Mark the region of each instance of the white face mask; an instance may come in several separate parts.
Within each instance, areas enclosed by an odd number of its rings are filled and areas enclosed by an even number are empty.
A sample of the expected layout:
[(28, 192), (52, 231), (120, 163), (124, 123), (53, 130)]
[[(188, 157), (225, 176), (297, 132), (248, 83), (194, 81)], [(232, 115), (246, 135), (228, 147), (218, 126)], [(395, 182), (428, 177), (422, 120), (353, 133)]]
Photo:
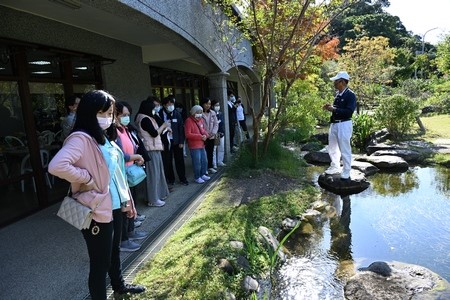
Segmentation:
[(105, 130), (111, 126), (112, 122), (112, 117), (97, 117), (98, 123), (100, 127), (104, 130)]
[(200, 118), (202, 117), (202, 114), (195, 114), (195, 118), (199, 119)]
[(160, 111), (161, 107), (162, 106), (155, 106), (154, 110), (156, 114), (157, 113)]
[(221, 111), (220, 110), (220, 106), (214, 106), (214, 110), (217, 112)]
[(130, 122), (130, 116), (124, 116), (120, 118), (120, 123), (125, 126), (127, 126)]
[(235, 96), (232, 96), (228, 99), (233, 103), (236, 101), (236, 100)]
[(168, 105), (170, 106), (166, 106), (168, 107), (166, 108), (168, 112), (172, 112), (175, 108), (174, 105)]

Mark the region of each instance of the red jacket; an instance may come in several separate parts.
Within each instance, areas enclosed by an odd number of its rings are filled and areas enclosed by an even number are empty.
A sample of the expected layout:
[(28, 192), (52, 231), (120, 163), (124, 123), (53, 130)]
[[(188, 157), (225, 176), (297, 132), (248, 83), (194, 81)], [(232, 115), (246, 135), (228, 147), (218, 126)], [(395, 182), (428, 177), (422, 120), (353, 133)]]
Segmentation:
[(208, 136), (203, 119), (203, 118), (196, 119), (195, 117), (191, 116), (186, 119), (185, 124), (185, 134), (188, 144), (189, 149), (199, 149), (204, 148), (205, 145), (203, 140), (202, 139), (202, 135)]

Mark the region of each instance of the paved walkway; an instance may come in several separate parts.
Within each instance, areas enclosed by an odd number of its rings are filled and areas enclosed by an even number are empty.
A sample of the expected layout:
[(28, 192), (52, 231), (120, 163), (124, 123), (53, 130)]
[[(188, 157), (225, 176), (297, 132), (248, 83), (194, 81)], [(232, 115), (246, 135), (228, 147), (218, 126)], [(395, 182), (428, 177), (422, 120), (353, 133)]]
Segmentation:
[[(87, 277), (89, 268), (88, 254), (82, 234), (77, 230), (60, 219), (56, 214), (60, 204), (58, 203), (6, 227), (0, 230), (0, 239), (1, 243), (0, 252), (0, 299), (88, 299)], [(138, 229), (150, 232), (149, 238), (138, 242), (143, 245), (139, 251), (132, 253), (122, 253), (123, 268), (126, 281), (131, 282), (134, 276), (141, 266), (153, 256), (163, 245), (167, 237), (184, 223), (191, 215), (203, 198), (203, 194), (211, 188), (222, 172), (212, 175), (212, 180), (202, 185), (193, 182), (193, 175), (190, 158), (186, 158), (186, 173), (191, 185), (187, 186), (175, 184), (173, 191), (168, 198), (165, 206), (160, 208), (147, 207), (144, 203), (141, 189), (137, 201), (137, 209), (140, 214), (144, 214), (148, 217)]]

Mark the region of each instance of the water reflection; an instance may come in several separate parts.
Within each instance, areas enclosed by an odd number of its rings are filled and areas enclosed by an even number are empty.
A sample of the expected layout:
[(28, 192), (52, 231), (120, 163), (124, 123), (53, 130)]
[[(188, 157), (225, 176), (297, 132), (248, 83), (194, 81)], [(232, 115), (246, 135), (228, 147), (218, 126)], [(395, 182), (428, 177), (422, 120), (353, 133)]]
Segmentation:
[[(414, 168), (407, 172), (400, 174), (377, 174), (369, 178), (372, 187), (359, 194), (342, 197), (323, 191), (322, 199), (336, 208), (337, 215), (328, 218), (324, 217), (316, 224), (314, 233), (309, 236), (293, 234), (286, 245), (292, 256), (281, 268), (278, 275), (279, 286), (274, 293), (275, 299), (344, 299), (342, 281), (354, 274), (357, 268), (366, 266), (375, 261), (399, 261), (423, 266), (439, 274), (446, 280), (450, 280), (450, 221), (449, 190), (450, 170), (446, 168)], [(316, 183), (318, 175), (324, 170), (317, 168), (311, 168), (310, 176), (314, 177)]]
[(394, 174), (396, 176), (392, 176), (393, 174), (385, 173), (385, 174), (382, 173), (378, 174), (372, 178), (370, 178), (370, 182), (374, 191), (380, 195), (389, 196), (397, 196), (408, 192), (418, 187), (419, 183), (419, 179), (413, 169), (408, 171), (400, 174)]

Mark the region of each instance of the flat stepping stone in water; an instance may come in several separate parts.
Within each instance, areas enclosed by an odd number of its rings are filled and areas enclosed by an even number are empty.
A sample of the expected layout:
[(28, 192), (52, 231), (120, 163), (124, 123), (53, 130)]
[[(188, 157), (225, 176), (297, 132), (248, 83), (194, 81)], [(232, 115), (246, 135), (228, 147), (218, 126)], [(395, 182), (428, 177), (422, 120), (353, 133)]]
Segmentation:
[(368, 188), (370, 184), (366, 179), (363, 173), (352, 169), (350, 175), (350, 180), (341, 180), (339, 173), (335, 175), (322, 174), (319, 176), (318, 181), (319, 185), (326, 190), (339, 195), (347, 195), (356, 194), (361, 192)]
[(381, 170), (385, 171), (400, 172), (405, 172), (408, 170), (409, 166), (407, 162), (402, 158), (397, 156), (384, 155), (382, 156), (361, 156), (355, 157), (355, 160), (368, 162), (374, 165)]
[(378, 150), (371, 154), (371, 156), (397, 156), (402, 158), (406, 161), (409, 162), (413, 162), (418, 161), (421, 157), (420, 153), (418, 151), (401, 149), (395, 149), (391, 150)]

